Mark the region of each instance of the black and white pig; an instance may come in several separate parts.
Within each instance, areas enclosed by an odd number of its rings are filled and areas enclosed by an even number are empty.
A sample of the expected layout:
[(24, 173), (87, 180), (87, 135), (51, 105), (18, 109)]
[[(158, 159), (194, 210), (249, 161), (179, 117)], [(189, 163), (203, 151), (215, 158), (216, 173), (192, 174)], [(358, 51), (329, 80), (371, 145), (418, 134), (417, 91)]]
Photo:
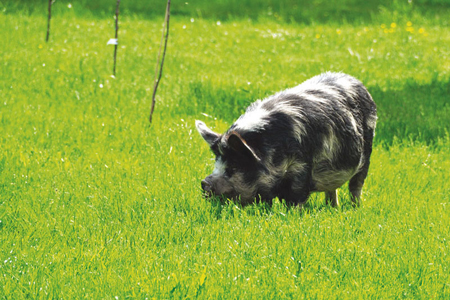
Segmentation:
[(250, 203), (256, 199), (267, 201), (277, 197), (292, 205), (305, 203), (311, 192), (326, 192), (326, 201), (335, 207), (339, 205), (336, 189), (348, 181), (353, 204), (359, 207), (362, 188), (369, 168), (372, 145), (377, 118), (376, 106), (370, 94), (360, 81), (346, 74), (328, 72), (312, 78), (297, 86), (278, 93), (263, 100), (258, 100), (249, 106), (244, 114), (223, 134), (215, 133), (202, 122), (196, 120), (196, 128), (216, 156), (214, 171), (200, 183), (206, 196), (221, 195), (235, 200), (244, 205)]

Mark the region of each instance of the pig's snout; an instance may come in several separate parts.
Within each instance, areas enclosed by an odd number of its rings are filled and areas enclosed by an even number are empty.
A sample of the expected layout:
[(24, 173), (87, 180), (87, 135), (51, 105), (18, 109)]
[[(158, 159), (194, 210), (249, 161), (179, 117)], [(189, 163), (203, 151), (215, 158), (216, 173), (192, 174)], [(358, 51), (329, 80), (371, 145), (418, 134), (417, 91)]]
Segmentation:
[(201, 187), (203, 191), (203, 194), (205, 198), (209, 198), (215, 196), (219, 196), (221, 195), (226, 197), (229, 198), (233, 197), (235, 193), (232, 186), (230, 184), (227, 180), (221, 177), (215, 177), (211, 175), (205, 178), (205, 179), (201, 181)]
[(211, 196), (212, 190), (212, 184), (206, 179), (205, 179), (201, 181), (201, 185), (202, 189), (205, 193), (205, 194), (209, 196), (210, 194)]

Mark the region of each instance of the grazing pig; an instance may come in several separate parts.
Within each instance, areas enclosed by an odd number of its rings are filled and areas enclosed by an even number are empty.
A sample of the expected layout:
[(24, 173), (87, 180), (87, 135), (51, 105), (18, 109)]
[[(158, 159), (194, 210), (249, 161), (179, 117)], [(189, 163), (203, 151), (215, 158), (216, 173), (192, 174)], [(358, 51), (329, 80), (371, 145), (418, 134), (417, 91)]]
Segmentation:
[(339, 205), (336, 189), (348, 181), (353, 204), (359, 207), (362, 187), (368, 172), (377, 117), (376, 106), (371, 96), (361, 82), (347, 74), (327, 72), (312, 78), (297, 86), (278, 93), (263, 100), (258, 100), (249, 106), (244, 114), (223, 134), (215, 133), (202, 122), (196, 120), (196, 128), (216, 156), (214, 171), (201, 182), (206, 197), (221, 195), (235, 200), (245, 205), (259, 198), (263, 201), (269, 201), (275, 197), (285, 200), (287, 204), (295, 205), (305, 203), (311, 192), (325, 192), (327, 202), (335, 207)]

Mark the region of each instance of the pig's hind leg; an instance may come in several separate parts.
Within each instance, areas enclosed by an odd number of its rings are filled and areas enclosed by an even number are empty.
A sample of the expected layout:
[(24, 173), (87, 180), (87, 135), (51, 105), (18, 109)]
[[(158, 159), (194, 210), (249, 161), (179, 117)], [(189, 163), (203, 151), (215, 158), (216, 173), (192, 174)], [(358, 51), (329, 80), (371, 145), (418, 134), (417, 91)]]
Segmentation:
[(372, 151), (372, 142), (374, 133), (374, 129), (369, 129), (365, 135), (364, 146), (364, 163), (359, 172), (352, 177), (349, 182), (349, 190), (351, 195), (351, 199), (353, 203), (353, 206), (358, 207), (361, 205), (361, 197), (362, 189), (363, 185), (368, 173), (370, 162), (370, 158)]
[(366, 168), (363, 167), (363, 170), (362, 170), (351, 178), (349, 182), (349, 189), (353, 206), (358, 207), (361, 205), (361, 198), (362, 188), (364, 184), (365, 179), (367, 175), (368, 167)]

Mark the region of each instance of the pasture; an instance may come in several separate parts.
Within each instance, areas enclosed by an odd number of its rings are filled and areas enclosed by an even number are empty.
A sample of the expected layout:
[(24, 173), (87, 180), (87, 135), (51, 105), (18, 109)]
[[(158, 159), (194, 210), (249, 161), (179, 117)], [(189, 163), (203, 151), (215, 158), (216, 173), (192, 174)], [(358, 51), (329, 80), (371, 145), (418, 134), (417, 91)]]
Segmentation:
[[(105, 43), (114, 36), (113, 1), (77, 2), (55, 1), (50, 41), (45, 44), (46, 2), (0, 1), (0, 245), (0, 299), (81, 299), (158, 299), (177, 298), (226, 299), (446, 299), (450, 297), (450, 33), (449, 23), (450, 5), (445, 1), (382, 1), (359, 4), (354, 1), (337, 1), (326, 8), (323, 0), (301, 8), (292, 6), (292, 1), (206, 1), (173, 3), (168, 50), (151, 127), (148, 122), (155, 65), (160, 40), (165, 2), (156, 6), (162, 13), (154, 13), (141, 1), (123, 1), (116, 78), (112, 77), (113, 48)], [(292, 86), (324, 71), (343, 71), (363, 81), (378, 106), (378, 122), (369, 174), (364, 187), (362, 207), (352, 209), (346, 185), (338, 191), (342, 205), (338, 210), (325, 205), (322, 194), (313, 194), (305, 209), (289, 207), (275, 198), (272, 207), (259, 203), (244, 208), (234, 203), (207, 202), (201, 197), (200, 181), (213, 170), (213, 155), (195, 129), (194, 120), (200, 119), (219, 132), (225, 131), (251, 102)]]

